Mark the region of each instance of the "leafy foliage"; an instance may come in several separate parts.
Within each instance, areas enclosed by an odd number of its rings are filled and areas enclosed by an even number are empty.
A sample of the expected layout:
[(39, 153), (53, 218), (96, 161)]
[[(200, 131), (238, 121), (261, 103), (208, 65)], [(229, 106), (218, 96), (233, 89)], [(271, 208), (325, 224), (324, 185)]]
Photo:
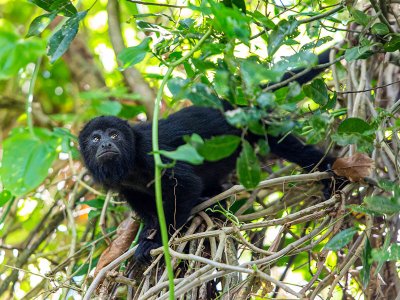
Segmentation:
[(47, 176), (50, 168), (57, 154), (56, 150), (60, 142), (58, 138), (50, 132), (44, 129), (38, 128), (35, 131), (35, 136), (32, 136), (29, 131), (21, 129), (16, 129), (12, 135), (4, 141), (4, 157), (2, 161), (1, 175), (4, 186), (16, 196), (21, 196), (29, 192), (38, 186)]

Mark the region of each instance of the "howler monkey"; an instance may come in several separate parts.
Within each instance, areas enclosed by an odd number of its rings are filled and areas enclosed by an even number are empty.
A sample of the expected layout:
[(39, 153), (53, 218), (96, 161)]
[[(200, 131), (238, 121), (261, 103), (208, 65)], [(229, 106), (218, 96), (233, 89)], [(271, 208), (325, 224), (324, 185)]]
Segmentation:
[[(96, 182), (115, 190), (123, 197), (145, 222), (145, 227), (140, 235), (138, 248), (135, 253), (138, 261), (145, 262), (150, 260), (150, 250), (160, 246), (161, 239), (155, 203), (155, 195), (153, 182), (154, 176), (154, 162), (152, 153), (151, 123), (143, 123), (131, 126), (128, 122), (112, 116), (102, 116), (93, 119), (85, 125), (79, 136), (80, 150), (86, 165)], [(206, 162), (198, 167), (178, 160), (173, 168), (166, 169), (162, 179), (162, 187), (163, 203), (167, 225), (171, 233), (171, 227), (176, 229), (183, 225), (188, 219), (191, 209), (203, 199), (221, 192), (221, 184), (235, 167), (236, 160), (239, 150), (229, 157), (216, 162)], [(174, 150), (184, 143), (183, 136), (196, 133), (205, 139), (221, 135), (241, 135), (242, 131), (229, 125), (221, 111), (213, 108), (191, 106), (172, 114), (167, 118), (159, 121), (159, 148), (165, 150)], [(333, 162), (333, 157), (324, 157), (324, 153), (313, 146), (305, 145), (294, 136), (289, 135), (284, 138), (267, 135), (268, 141), (272, 153), (297, 164), (309, 171), (319, 163), (318, 170), (327, 170)], [(259, 137), (249, 135), (248, 140), (254, 143)], [(308, 78), (321, 72), (317, 70), (312, 74), (305, 74)], [(327, 62), (327, 55), (324, 61), (320, 59), (320, 63)], [(303, 78), (296, 80), (302, 83)]]

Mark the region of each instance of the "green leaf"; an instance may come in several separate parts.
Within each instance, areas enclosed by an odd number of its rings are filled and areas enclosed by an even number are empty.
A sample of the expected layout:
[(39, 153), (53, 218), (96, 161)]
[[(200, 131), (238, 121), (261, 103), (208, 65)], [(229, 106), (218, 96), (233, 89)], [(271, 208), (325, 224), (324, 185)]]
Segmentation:
[(240, 143), (240, 137), (231, 135), (223, 135), (221, 136), (217, 136), (210, 139), (204, 141), (204, 144), (197, 149), (199, 154), (209, 161), (217, 161), (221, 159), (229, 156), (234, 153)]
[(94, 104), (93, 106), (96, 110), (98, 114), (107, 115), (117, 116), (121, 111), (122, 107), (121, 103), (117, 101), (104, 100), (97, 103), (92, 103)]
[(338, 128), (337, 133), (332, 135), (332, 139), (340, 145), (357, 144), (360, 151), (368, 151), (372, 148), (375, 137), (375, 133), (373, 127), (363, 120), (358, 118), (348, 118), (341, 123)]
[(151, 37), (146, 37), (139, 45), (123, 49), (118, 55), (118, 59), (121, 61), (122, 65), (121, 70), (124, 70), (142, 61), (145, 57), (148, 52), (150, 52), (150, 48), (149, 45), (151, 41)]
[(390, 215), (395, 214), (400, 212), (400, 204), (397, 203), (394, 198), (390, 198), (383, 196), (377, 195), (375, 196), (365, 197), (363, 201), (367, 204), (367, 208), (379, 214), (386, 214)]
[(329, 36), (327, 36), (325, 37), (319, 38), (318, 40), (307, 43), (303, 45), (300, 49), (300, 51), (303, 51), (312, 50), (318, 47), (319, 47), (324, 44), (333, 40), (333, 38)]
[(51, 62), (53, 63), (59, 58), (67, 51), (69, 46), (75, 37), (78, 31), (79, 27), (79, 22), (87, 16), (87, 11), (82, 11), (69, 18), (63, 26), (50, 38), (48, 46), (48, 55), (51, 56)]
[(183, 136), (183, 140), (188, 144), (192, 146), (198, 151), (198, 150), (204, 143), (204, 141), (201, 136), (196, 133), (195, 133), (190, 136), (187, 135)]
[(388, 248), (389, 248), (391, 240), (391, 236), (390, 234), (386, 234), (385, 239), (383, 245), (379, 250), (375, 249), (372, 250), (372, 257), (374, 261), (375, 259), (378, 263), (375, 270), (375, 276), (377, 276), (382, 268), (384, 264), (389, 258)]
[(241, 128), (246, 127), (252, 127), (252, 124), (260, 123), (261, 118), (266, 115), (266, 113), (263, 109), (259, 109), (256, 107), (246, 108), (237, 108), (237, 109), (225, 112), (225, 116), (229, 124), (230, 124), (235, 127)]
[(204, 159), (202, 156), (200, 156), (196, 149), (196, 148), (191, 145), (187, 144), (180, 146), (175, 150), (173, 151), (160, 150), (159, 153), (162, 155), (174, 160), (184, 161), (190, 163), (194, 165), (198, 165), (203, 163)]
[[(74, 265), (73, 272), (75, 277), (76, 276), (81, 276), (86, 275), (97, 266), (100, 256), (100, 255), (94, 258), (89, 262), (84, 263), (83, 265), (81, 264)], [(90, 270), (89, 268), (90, 266)]]
[(372, 18), (363, 12), (359, 10), (355, 9), (351, 9), (350, 11), (354, 18), (355, 22), (361, 25), (366, 26), (367, 26), (371, 19)]
[(354, 205), (354, 204), (352, 205), (346, 205), (346, 207), (350, 209), (354, 212), (356, 213), (367, 214), (374, 216), (378, 215), (382, 215), (382, 213), (378, 213), (373, 210), (368, 208), (364, 206), (358, 205)]
[(398, 183), (383, 179), (379, 179), (381, 180), (378, 180), (379, 187), (386, 191), (387, 192), (392, 192), (394, 191), (396, 196), (396, 192), (398, 192), (397, 188), (399, 187)]
[(53, 134), (46, 129), (35, 128), (35, 138), (30, 134), (28, 130), (20, 129), (13, 131), (12, 135), (5, 140), (3, 144), (4, 153), (0, 173), (4, 186), (8, 190), (17, 197), (21, 196), (29, 192), (39, 186), (48, 175), (48, 171), (57, 156), (56, 148), (60, 143), (60, 139), (56, 138)]
[(335, 251), (337, 251), (341, 249), (349, 243), (353, 238), (353, 237), (358, 230), (357, 229), (352, 227), (353, 228), (349, 228), (342, 231), (336, 235), (325, 245), (324, 249)]
[(328, 103), (329, 99), (328, 92), (325, 84), (323, 80), (321, 79), (315, 79), (309, 84), (303, 86), (303, 91), (305, 95), (313, 100), (313, 101), (321, 106), (325, 106)]
[(216, 92), (222, 97), (224, 97), (228, 98), (229, 96), (230, 90), (229, 85), (230, 87), (231, 74), (226, 70), (222, 70), (220, 69), (216, 71), (215, 76), (213, 82)]
[(261, 170), (259, 162), (257, 157), (251, 145), (246, 141), (244, 141), (242, 150), (240, 155), (237, 160), (236, 167), (240, 183), (246, 188), (250, 189), (257, 187), (257, 186), (261, 179)]
[(101, 210), (90, 210), (88, 214), (88, 219), (89, 221), (99, 216), (100, 216), (101, 212)]
[(258, 96), (256, 100), (257, 103), (261, 108), (266, 109), (272, 109), (276, 107), (277, 105), (276, 101), (276, 97), (274, 93), (268, 92), (267, 93), (263, 93)]
[(364, 288), (368, 288), (367, 287), (370, 281), (370, 273), (372, 265), (371, 262), (372, 257), (371, 253), (372, 251), (371, 245), (369, 240), (367, 237), (365, 244), (362, 254), (361, 259), (363, 268), (360, 272), (360, 275), (362, 283)]
[(119, 113), (118, 114), (119, 117), (126, 119), (131, 119), (142, 113), (146, 113), (146, 108), (142, 105), (138, 105), (122, 104), (122, 107)]
[(45, 41), (38, 38), (34, 37), (28, 40), (21, 39), (21, 37), (13, 32), (0, 30), (0, 80), (9, 78), (15, 75), (30, 62), (34, 62), (41, 56), (45, 54)]
[(262, 138), (258, 140), (257, 144), (259, 148), (259, 154), (264, 156), (271, 152), (270, 147), (266, 140), (263, 138)]
[(50, 14), (46, 14), (36, 17), (31, 23), (27, 34), (26, 37), (36, 36), (43, 32), (44, 29), (53, 21), (56, 16), (56, 14), (52, 13)]
[(245, 1), (243, 0), (223, 0), (224, 5), (228, 7), (232, 7), (235, 6), (240, 9), (243, 13), (246, 13), (246, 8)]
[(374, 54), (373, 49), (372, 51), (372, 46), (368, 45), (369, 46), (359, 46), (351, 48), (346, 50), (345, 54), (345, 58), (347, 62), (353, 61), (359, 59), (365, 59), (369, 57)]
[(337, 132), (340, 133), (348, 133), (346, 134), (355, 133), (364, 133), (368, 132), (373, 129), (372, 128), (370, 124), (359, 118), (346, 118), (339, 126)]
[[(77, 12), (76, 8), (73, 5), (70, 0), (53, 0), (51, 1), (50, 10), (53, 11), (58, 11), (62, 14), (68, 17), (71, 17), (78, 13)], [(40, 0), (38, 1), (42, 1), (44, 0)]]
[(298, 22), (295, 20), (288, 21), (286, 20), (281, 20), (275, 27), (268, 37), (268, 44), (267, 48), (269, 57), (272, 57), (275, 53), (282, 45), (287, 37), (292, 34), (297, 30), (298, 26)]
[(211, 0), (209, 2), (211, 10), (215, 17), (213, 20), (213, 24), (215, 29), (226, 34), (227, 38), (232, 39), (238, 39), (244, 43), (248, 44), (250, 37), (250, 25), (249, 27), (250, 18), (242, 13), (237, 7), (226, 7), (222, 4)]
[(13, 196), (10, 191), (6, 190), (4, 190), (0, 192), (0, 207), (2, 207), (9, 201), (13, 198)]
[(392, 36), (391, 40), (384, 45), (384, 49), (388, 52), (394, 52), (400, 49), (400, 35), (397, 34), (397, 35)]
[(82, 201), (77, 204), (85, 204), (91, 207), (98, 209), (102, 209), (104, 205), (105, 199), (103, 198), (96, 198), (92, 200), (90, 200)]
[(174, 98), (174, 102), (182, 99), (186, 97), (187, 89), (190, 82), (189, 80), (178, 77), (174, 77), (176, 78), (172, 78), (167, 82), (167, 86)]
[(318, 113), (316, 112), (307, 119), (302, 127), (302, 135), (305, 135), (307, 138), (307, 143), (312, 144), (316, 144), (322, 140), (326, 139), (326, 134), (329, 129), (330, 122), (331, 120), (329, 115), (325, 113)]
[(52, 12), (59, 12), (68, 17), (71, 17), (77, 13), (77, 10), (69, 0), (27, 0), (30, 2), (47, 11)]
[(382, 23), (376, 23), (372, 26), (371, 30), (373, 34), (384, 35), (388, 34), (390, 32), (389, 29), (386, 24)]
[(256, 12), (249, 12), (248, 14), (252, 16), (252, 17), (258, 21), (266, 28), (271, 30), (275, 28), (275, 24), (268, 18), (263, 14), (258, 11), (254, 11)]
[(192, 103), (198, 106), (213, 107), (218, 109), (222, 109), (222, 105), (220, 100), (213, 92), (208, 86), (202, 83), (198, 83), (193, 86), (190, 89), (186, 96)]
[(399, 261), (400, 259), (400, 245), (398, 244), (392, 244), (388, 247), (384, 245), (382, 248), (378, 249), (373, 249), (372, 252), (372, 260), (377, 261), (382, 264), (383, 263), (387, 261)]
[(291, 70), (295, 70), (299, 69), (312, 67), (317, 65), (318, 63), (318, 57), (316, 54), (306, 51), (302, 51), (289, 56), (282, 57), (284, 58), (278, 62), (273, 66), (273, 70), (281, 73), (282, 75)]
[(271, 82), (275, 82), (280, 80), (284, 73), (285, 72), (279, 71), (275, 71), (270, 69), (266, 66), (258, 63), (251, 60), (245, 60), (240, 64), (241, 72), (241, 76), (246, 86), (246, 91), (249, 95), (254, 93), (254, 89), (259, 88), (260, 83)]

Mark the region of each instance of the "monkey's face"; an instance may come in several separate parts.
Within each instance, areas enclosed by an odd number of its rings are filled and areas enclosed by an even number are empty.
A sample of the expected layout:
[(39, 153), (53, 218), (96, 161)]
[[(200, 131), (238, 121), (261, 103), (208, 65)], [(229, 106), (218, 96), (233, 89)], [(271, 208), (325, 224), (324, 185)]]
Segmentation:
[(119, 159), (121, 152), (118, 148), (123, 146), (121, 145), (117, 146), (123, 141), (123, 137), (121, 132), (113, 128), (109, 128), (104, 131), (100, 130), (93, 131), (89, 139), (88, 147), (92, 148), (93, 154), (95, 151), (95, 158), (99, 164), (103, 164), (109, 161), (111, 162)]
[(135, 144), (133, 132), (129, 124), (125, 121), (116, 117), (98, 117), (92, 120), (84, 127), (79, 136), (80, 151), (83, 157), (86, 166), (93, 176), (96, 181), (108, 185), (113, 185), (123, 179), (133, 167), (135, 152)]

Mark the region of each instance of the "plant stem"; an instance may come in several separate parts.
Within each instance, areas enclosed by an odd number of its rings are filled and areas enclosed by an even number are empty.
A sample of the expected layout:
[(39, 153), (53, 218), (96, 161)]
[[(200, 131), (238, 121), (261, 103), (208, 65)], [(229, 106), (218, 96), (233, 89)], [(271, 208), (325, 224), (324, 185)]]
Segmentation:
[(168, 70), (164, 76), (156, 97), (153, 116), (152, 127), (152, 141), (153, 153), (155, 164), (155, 185), (156, 205), (160, 228), (165, 260), (169, 282), (169, 299), (174, 300), (174, 277), (168, 245), (168, 234), (162, 200), (161, 178), (161, 174), (163, 167), (162, 161), (159, 153), (158, 132), (158, 126), (159, 110), (164, 88), (168, 80), (174, 69), (174, 68), (193, 55), (193, 54), (207, 38), (211, 34), (212, 28), (210, 28), (194, 47), (184, 56), (180, 59), (170, 64)]
[(27, 122), (30, 133), (33, 136), (35, 136), (33, 129), (32, 110), (33, 97), (34, 89), (35, 84), (40, 66), (42, 58), (43, 57), (39, 57), (35, 65), (33, 73), (30, 81), (28, 94), (27, 97), (26, 104), (26, 108)]

